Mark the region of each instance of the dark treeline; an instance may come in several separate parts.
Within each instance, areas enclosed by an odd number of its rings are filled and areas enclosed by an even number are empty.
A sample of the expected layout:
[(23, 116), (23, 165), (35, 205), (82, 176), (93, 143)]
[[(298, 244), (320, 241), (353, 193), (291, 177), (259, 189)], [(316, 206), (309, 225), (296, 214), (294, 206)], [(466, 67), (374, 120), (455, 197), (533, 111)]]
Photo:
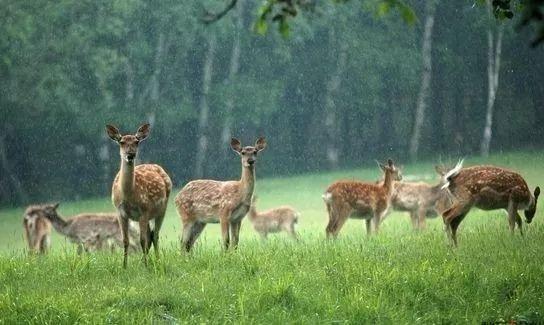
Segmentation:
[[(485, 6), (473, 6), (471, 1), (412, 2), (419, 21), (411, 27), (396, 13), (376, 18), (374, 1), (352, 1), (339, 5), (324, 3), (315, 11), (302, 14), (292, 21), (290, 37), (284, 38), (272, 29), (263, 37), (252, 32), (258, 1), (239, 0), (236, 8), (215, 24), (205, 25), (198, 20), (204, 9), (222, 8), (223, 1), (9, 1), (2, 2), (0, 28), (0, 205), (11, 205), (38, 200), (47, 201), (107, 195), (119, 164), (118, 147), (107, 138), (104, 129), (106, 123), (117, 124), (123, 133), (134, 132), (145, 120), (152, 123), (151, 135), (141, 147), (140, 161), (161, 163), (171, 175), (176, 187), (195, 177), (223, 178), (239, 176), (239, 161), (228, 145), (231, 136), (240, 137), (243, 144), (254, 141), (258, 135), (266, 135), (269, 145), (259, 162), (258, 177), (367, 165), (375, 160), (390, 157), (406, 162), (411, 158), (433, 159), (481, 153), (487, 113), (491, 112), (491, 151), (542, 147), (544, 116), (544, 49), (529, 47), (530, 35), (514, 31), (514, 22), (507, 21), (501, 26), (486, 14)], [(416, 155), (409, 155), (417, 109), (423, 102)], [(430, 70), (425, 66), (425, 33), (429, 35)], [(498, 76), (495, 98), (489, 92), (489, 77)], [(428, 72), (428, 90), (422, 90), (424, 72)], [(435, 25), (426, 25), (432, 17)]]

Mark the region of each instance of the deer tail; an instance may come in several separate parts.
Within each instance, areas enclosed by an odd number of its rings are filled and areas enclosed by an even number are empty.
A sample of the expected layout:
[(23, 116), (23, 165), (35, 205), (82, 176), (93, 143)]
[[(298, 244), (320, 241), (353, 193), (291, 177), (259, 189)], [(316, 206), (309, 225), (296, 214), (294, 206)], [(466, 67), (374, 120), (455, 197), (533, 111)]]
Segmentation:
[(462, 167), (464, 160), (465, 159), (460, 159), (454, 168), (449, 171), (444, 175), (445, 183), (441, 188), (441, 189), (445, 189), (449, 188), (451, 184), (451, 180), (456, 176), (457, 176), (462, 168)]
[(332, 201), (332, 193), (328, 192), (325, 192), (322, 196), (323, 199), (327, 205), (331, 203)]

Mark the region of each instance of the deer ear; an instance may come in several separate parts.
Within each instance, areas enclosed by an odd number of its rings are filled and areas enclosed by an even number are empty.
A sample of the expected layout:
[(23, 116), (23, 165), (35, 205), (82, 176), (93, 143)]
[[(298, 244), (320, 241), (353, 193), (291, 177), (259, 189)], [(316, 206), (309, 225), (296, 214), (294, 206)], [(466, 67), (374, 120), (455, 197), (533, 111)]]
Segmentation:
[(265, 138), (264, 137), (260, 137), (256, 142), (255, 144), (255, 148), (259, 151), (264, 150), (266, 147), (267, 143)]
[(107, 124), (109, 125), (106, 125), (106, 131), (109, 137), (113, 140), (117, 142), (121, 140), (121, 135), (119, 131), (115, 126), (111, 125)]
[(386, 169), (385, 165), (384, 165), (378, 161), (376, 159), (376, 162), (381, 170), (383, 171), (387, 170)]
[(231, 138), (231, 145), (230, 143), (232, 150), (233, 150), (238, 153), (240, 153), (242, 149), (241, 142), (237, 139), (235, 138)]
[(147, 138), (149, 134), (150, 130), (150, 124), (148, 123), (144, 123), (146, 124), (141, 125), (137, 131), (135, 135), (135, 137), (139, 140), (137, 141), (141, 141)]
[(537, 186), (534, 191), (534, 196), (536, 201), (537, 200), (540, 194), (540, 188), (541, 187)]

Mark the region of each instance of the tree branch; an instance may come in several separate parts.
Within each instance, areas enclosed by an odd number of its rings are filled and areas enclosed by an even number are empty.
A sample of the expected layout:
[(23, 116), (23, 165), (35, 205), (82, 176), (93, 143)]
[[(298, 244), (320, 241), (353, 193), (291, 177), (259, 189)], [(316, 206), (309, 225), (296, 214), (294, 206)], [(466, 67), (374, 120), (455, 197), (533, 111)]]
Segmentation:
[(210, 24), (215, 22), (219, 20), (235, 7), (237, 3), (237, 0), (231, 0), (229, 4), (221, 11), (216, 13), (212, 13), (206, 10), (203, 17), (201, 19), (202, 22), (206, 24)]

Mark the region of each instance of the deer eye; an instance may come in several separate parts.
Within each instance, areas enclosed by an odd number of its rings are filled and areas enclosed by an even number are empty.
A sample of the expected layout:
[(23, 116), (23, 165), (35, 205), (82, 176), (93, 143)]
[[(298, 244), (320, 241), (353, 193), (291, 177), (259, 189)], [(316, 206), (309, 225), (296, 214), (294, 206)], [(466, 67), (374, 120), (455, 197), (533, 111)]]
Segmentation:
[(119, 144), (123, 145), (127, 143), (126, 142), (122, 140), (121, 141), (120, 139)]

